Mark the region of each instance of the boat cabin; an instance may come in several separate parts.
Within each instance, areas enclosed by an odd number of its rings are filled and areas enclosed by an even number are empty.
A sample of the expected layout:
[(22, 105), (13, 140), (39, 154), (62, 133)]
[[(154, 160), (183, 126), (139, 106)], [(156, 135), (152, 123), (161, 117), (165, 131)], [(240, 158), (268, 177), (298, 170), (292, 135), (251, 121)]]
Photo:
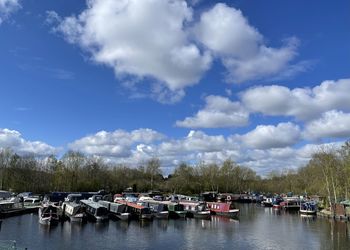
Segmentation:
[(123, 201), (124, 200), (120, 200), (116, 202), (120, 204), (125, 204), (127, 207), (127, 212), (131, 214), (134, 218), (145, 219), (150, 219), (152, 218), (152, 214), (150, 208), (148, 207), (131, 202)]
[(83, 206), (85, 206), (85, 210), (87, 215), (92, 219), (97, 221), (101, 221), (109, 219), (108, 218), (108, 211), (106, 207), (105, 207), (101, 204), (100, 203), (89, 200), (82, 200), (80, 201)]
[(40, 197), (32, 196), (34, 197), (30, 197), (24, 198), (23, 203), (25, 207), (31, 207), (40, 206), (41, 204), (41, 202)]

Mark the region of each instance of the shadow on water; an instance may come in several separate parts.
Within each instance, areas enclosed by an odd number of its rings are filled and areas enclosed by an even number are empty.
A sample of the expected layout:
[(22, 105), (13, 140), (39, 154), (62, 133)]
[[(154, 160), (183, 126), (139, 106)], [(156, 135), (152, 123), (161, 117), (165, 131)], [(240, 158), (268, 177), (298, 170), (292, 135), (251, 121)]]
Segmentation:
[(55, 232), (57, 228), (62, 228), (62, 225), (58, 224), (48, 225), (43, 225), (39, 223), (38, 222), (39, 232), (40, 232), (44, 235), (49, 235), (53, 232)]
[(146, 228), (151, 226), (153, 221), (149, 220), (140, 220), (139, 222), (139, 226), (142, 228)]
[(126, 234), (129, 229), (130, 223), (131, 222), (127, 220), (125, 221), (110, 221), (110, 223), (114, 223), (115, 226), (117, 231), (118, 231), (118, 233)]
[(156, 220), (152, 223), (156, 223), (157, 227), (164, 231), (166, 231), (168, 228), (169, 220), (167, 219), (158, 219), (160, 220)]

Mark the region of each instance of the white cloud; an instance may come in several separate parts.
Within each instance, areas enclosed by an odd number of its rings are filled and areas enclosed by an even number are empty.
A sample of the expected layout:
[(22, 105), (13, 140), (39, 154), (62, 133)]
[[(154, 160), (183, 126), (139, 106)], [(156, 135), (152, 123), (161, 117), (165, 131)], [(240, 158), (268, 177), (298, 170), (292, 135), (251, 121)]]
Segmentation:
[(232, 127), (243, 126), (248, 124), (249, 117), (249, 113), (241, 106), (239, 102), (231, 102), (228, 98), (219, 96), (214, 96), (212, 95), (205, 98), (206, 103), (205, 107), (201, 110), (193, 117), (188, 117), (184, 119), (186, 120), (176, 122), (176, 125), (180, 127), (195, 128), (211, 128), (228, 127)]
[(321, 118), (312, 121), (305, 126), (304, 136), (309, 139), (313, 139), (330, 138), (350, 138), (350, 113), (344, 113), (340, 111), (333, 110), (323, 113)]
[(298, 149), (295, 149), (296, 155), (299, 158), (306, 159), (304, 160), (309, 160), (315, 153), (322, 152), (333, 151), (341, 148), (341, 147), (344, 143), (344, 141), (339, 141), (341, 142), (322, 143), (318, 144), (307, 144), (302, 147)]
[(15, 152), (21, 155), (31, 154), (41, 156), (45, 156), (53, 154), (54, 156), (58, 151), (58, 149), (43, 142), (37, 141), (29, 141), (25, 140), (19, 132), (15, 130), (3, 129), (0, 128), (0, 149), (10, 148), (11, 149)]
[[(248, 21), (243, 15), (241, 11), (222, 3), (218, 3), (211, 9), (201, 15), (200, 21), (196, 26), (194, 31), (198, 40), (211, 50), (215, 55), (221, 59), (228, 72), (228, 81), (233, 82), (242, 82), (270, 77), (276, 75), (283, 74), (284, 71), (289, 71), (289, 75), (291, 74), (290, 69), (293, 65), (290, 64), (297, 54), (297, 49), (299, 42), (297, 38), (290, 38), (285, 41), (285, 45), (280, 48), (275, 48), (267, 47), (264, 43), (263, 36), (259, 33), (257, 29), (250, 25)], [(297, 67), (293, 67), (294, 71), (301, 70), (302, 64)]]
[(350, 111), (350, 79), (341, 79), (337, 81), (325, 81), (311, 89), (307, 88), (300, 88), (290, 89), (286, 87), (277, 85), (255, 87), (241, 93), (241, 99), (244, 106), (253, 112), (259, 112), (265, 115), (271, 115), (292, 116), (302, 120), (311, 120), (319, 117), (323, 113), (330, 110), (335, 109), (346, 111)]
[[(155, 156), (160, 159), (163, 169), (167, 174), (172, 173), (173, 169), (181, 162), (195, 165), (201, 162), (221, 164), (229, 158), (241, 165), (250, 167), (259, 174), (266, 175), (272, 170), (281, 170), (289, 168), (295, 169), (308, 163), (313, 154), (317, 152), (324, 147), (329, 147), (338, 148), (343, 143), (317, 144), (310, 144), (297, 148), (286, 145), (292, 145), (294, 140), (299, 134), (299, 128), (292, 124), (286, 123), (271, 127), (265, 126), (264, 129), (272, 131), (268, 136), (263, 133), (255, 132), (260, 130), (252, 130), (263, 140), (267, 140), (266, 144), (260, 143), (249, 145), (245, 144), (240, 135), (231, 135), (226, 137), (222, 135), (209, 135), (201, 131), (190, 131), (186, 136), (176, 139), (172, 138), (168, 138), (154, 130), (146, 129), (135, 130), (130, 132), (119, 130), (112, 132), (101, 131), (93, 135), (82, 138), (70, 144), (70, 148), (74, 150), (78, 150), (90, 156), (101, 157), (107, 161), (113, 163), (126, 164), (131, 167), (147, 163), (145, 162)], [(269, 137), (280, 137), (285, 136), (285, 133), (291, 133), (290, 141), (280, 140), (277, 139), (273, 140)]]
[[(70, 43), (78, 44), (84, 49), (90, 52), (93, 60), (99, 63), (105, 64), (113, 68), (117, 76), (130, 75), (141, 78), (151, 77), (163, 83), (172, 91), (176, 91), (197, 83), (203, 74), (210, 66), (211, 58), (208, 53), (202, 54), (197, 46), (188, 39), (185, 25), (192, 20), (192, 10), (185, 1), (157, 0), (146, 0), (142, 1), (132, 0), (128, 1), (120, 0), (95, 0), (87, 2), (87, 8), (78, 17), (72, 16), (64, 18), (54, 30), (61, 32)], [(59, 18), (51, 12), (50, 17)]]
[(282, 148), (293, 145), (299, 141), (300, 137), (300, 130), (298, 126), (289, 122), (287, 123), (281, 123), (276, 126), (270, 125), (259, 125), (253, 130), (242, 136), (242, 140), (244, 144), (251, 148), (261, 149), (278, 148)]
[[(69, 43), (76, 44), (89, 53), (93, 62), (103, 64), (112, 67), (117, 77), (125, 82), (133, 82), (133, 88), (129, 90), (138, 93), (132, 96), (144, 96), (143, 92), (138, 94), (139, 89), (147, 89), (147, 95), (163, 103), (172, 103), (180, 100), (185, 94), (184, 89), (198, 83), (203, 75), (211, 66), (213, 58), (218, 58), (227, 70), (227, 80), (235, 82), (242, 82), (277, 77), (289, 77), (296, 72), (302, 71), (306, 68), (305, 63), (290, 64), (297, 54), (298, 39), (293, 37), (285, 40), (281, 48), (268, 47), (264, 41), (264, 37), (248, 21), (239, 10), (220, 3), (201, 13), (199, 21), (193, 20), (193, 14), (196, 4), (192, 5), (183, 0), (87, 0), (87, 8), (78, 15), (74, 15), (62, 18), (55, 11), (47, 11), (47, 18), (46, 23), (51, 25), (58, 24), (52, 29), (56, 32), (62, 34)], [(146, 87), (138, 87), (142, 83), (147, 83)]]
[(46, 11), (46, 16), (45, 23), (49, 25), (55, 24), (62, 21), (62, 18), (54, 11)]
[(201, 131), (195, 131), (193, 130), (189, 132), (189, 134), (185, 138), (177, 142), (181, 144), (181, 149), (190, 152), (210, 152), (221, 151), (223, 147), (227, 148), (228, 149), (233, 147), (231, 146), (227, 146), (228, 143), (224, 136), (220, 135), (212, 136), (210, 136)]
[(0, 0), (0, 24), (6, 20), (7, 19), (8, 19), (11, 14), (21, 8), (20, 1), (18, 0)]
[(164, 138), (164, 136), (157, 132), (150, 129), (140, 129), (129, 132), (122, 130), (118, 130), (111, 132), (101, 131), (95, 134), (84, 137), (75, 141), (69, 145), (69, 148), (90, 155), (95, 155), (109, 157), (127, 157), (131, 155), (132, 146), (133, 146), (137, 143), (150, 143), (157, 140)]

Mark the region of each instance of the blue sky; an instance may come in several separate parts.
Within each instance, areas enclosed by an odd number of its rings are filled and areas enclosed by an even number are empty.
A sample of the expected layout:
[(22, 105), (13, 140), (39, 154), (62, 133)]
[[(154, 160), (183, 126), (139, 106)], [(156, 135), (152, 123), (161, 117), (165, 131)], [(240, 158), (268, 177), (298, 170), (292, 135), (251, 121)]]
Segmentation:
[(298, 167), (306, 164), (312, 154), (325, 144), (329, 147), (336, 147), (350, 137), (350, 78), (349, 74), (350, 36), (349, 1), (162, 1), (158, 0), (136, 1), (74, 1), (0, 0), (0, 148), (11, 148), (18, 153), (42, 156), (53, 153), (60, 156), (69, 149), (81, 151), (87, 155), (103, 157), (106, 161), (138, 166), (154, 156), (160, 158), (165, 173), (170, 173), (179, 162), (220, 162), (229, 158), (264, 175), (270, 171)]

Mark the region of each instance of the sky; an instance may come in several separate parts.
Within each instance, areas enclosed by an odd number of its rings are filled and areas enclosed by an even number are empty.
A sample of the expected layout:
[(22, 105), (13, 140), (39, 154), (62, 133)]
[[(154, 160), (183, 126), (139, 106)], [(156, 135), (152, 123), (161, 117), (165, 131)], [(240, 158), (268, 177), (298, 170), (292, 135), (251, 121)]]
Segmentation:
[(272, 0), (266, 1), (146, 0), (142, 1), (132, 0), (0, 0), (0, 149), (9, 148), (21, 155), (47, 156), (52, 154), (60, 157), (69, 150), (80, 151), (88, 156), (101, 157), (106, 161), (135, 167), (154, 157), (160, 158), (163, 174), (170, 174), (180, 162), (196, 165), (202, 163), (221, 163), (227, 159), (251, 168), (262, 176), (272, 172), (305, 166), (315, 152), (323, 148), (337, 148), (350, 138), (350, 1), (331, 1)]

